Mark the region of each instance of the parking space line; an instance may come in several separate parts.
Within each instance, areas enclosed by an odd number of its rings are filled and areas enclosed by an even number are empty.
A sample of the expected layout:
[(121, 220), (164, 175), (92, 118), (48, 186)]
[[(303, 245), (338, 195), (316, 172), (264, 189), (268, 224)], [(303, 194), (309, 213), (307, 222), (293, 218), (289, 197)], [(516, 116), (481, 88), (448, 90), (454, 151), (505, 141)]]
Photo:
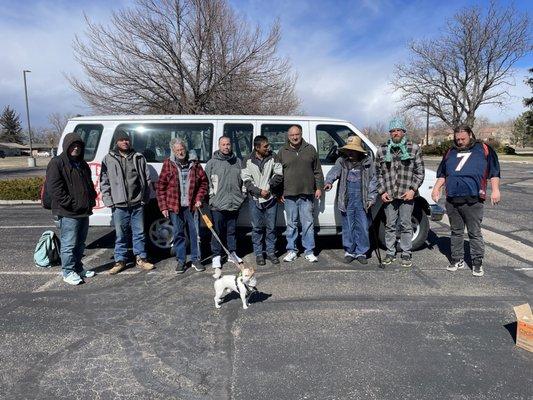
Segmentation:
[[(485, 228), (482, 229), (484, 241), (506, 250), (510, 253), (528, 262), (533, 259), (533, 247), (527, 245), (518, 241), (507, 237), (498, 233), (496, 233)], [(447, 225), (449, 228), (449, 220), (447, 215), (444, 215), (442, 220), (439, 223)]]
[(0, 229), (25, 229), (44, 228), (55, 228), (55, 226), (53, 225), (38, 225), (34, 226), (30, 225), (31, 226), (25, 225), (27, 226), (0, 226)]

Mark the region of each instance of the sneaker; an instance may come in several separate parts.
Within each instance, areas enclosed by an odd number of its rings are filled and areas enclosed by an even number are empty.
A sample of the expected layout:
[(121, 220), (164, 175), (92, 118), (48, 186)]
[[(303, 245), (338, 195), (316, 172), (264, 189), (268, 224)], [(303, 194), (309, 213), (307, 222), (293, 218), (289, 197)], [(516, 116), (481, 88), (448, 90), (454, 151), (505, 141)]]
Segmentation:
[(448, 265), (446, 269), (449, 271), (453, 272), (458, 270), (459, 269), (464, 269), (465, 267), (465, 263), (463, 259), (454, 262), (454, 261), (449, 265)]
[(220, 269), (221, 267), (221, 256), (214, 256), (212, 259), (212, 267)]
[(350, 264), (356, 257), (354, 255), (347, 253), (345, 253), (344, 259), (344, 263), (346, 264)]
[(114, 264), (114, 265), (109, 271), (108, 273), (111, 275), (114, 275), (126, 268), (126, 264), (125, 261), (119, 261)]
[(196, 271), (201, 272), (205, 271), (206, 267), (202, 265), (200, 261), (193, 261), (192, 260), (191, 265)]
[(411, 256), (407, 255), (402, 255), (401, 258), (401, 266), (405, 268), (408, 268), (412, 267), (412, 261)]
[(272, 255), (267, 255), (267, 259), (273, 264), (277, 264), (276, 265), (280, 263), (279, 258), (274, 254), (270, 254)]
[(238, 257), (234, 251), (230, 253), (230, 257), (228, 257), (236, 261), (240, 264), (244, 262), (243, 261), (242, 258)]
[(154, 269), (154, 264), (148, 262), (146, 258), (142, 258), (139, 256), (137, 256), (136, 259), (136, 265), (140, 268), (144, 270), (150, 270)]
[(389, 265), (396, 261), (396, 257), (392, 255), (387, 254), (385, 258), (382, 262), (383, 265)]
[(358, 255), (354, 258), (361, 264), (365, 264), (364, 265), (368, 264), (368, 263), (367, 259), (365, 255)]
[(484, 275), (484, 272), (482, 264), (482, 260), (481, 258), (477, 258), (473, 260), (472, 271), (473, 276), (475, 276), (480, 277)]
[(290, 262), (294, 261), (297, 257), (297, 252), (292, 250), (290, 250), (283, 259), (284, 262)]
[(222, 274), (221, 272), (221, 268), (219, 267), (215, 268), (214, 269), (213, 278), (218, 279), (220, 278)]
[(80, 277), (83, 278), (90, 278), (94, 277), (96, 273), (95, 272), (91, 270), (87, 270), (83, 269), (79, 274)]
[(318, 258), (312, 253), (310, 253), (304, 256), (307, 261), (312, 262), (318, 262)]
[(77, 285), (83, 283), (83, 281), (79, 274), (73, 271), (69, 273), (68, 272), (67, 276), (63, 276), (63, 281), (71, 285)]
[(256, 264), (259, 266), (264, 266), (266, 264), (265, 261), (264, 257), (261, 254), (260, 256), (256, 256)]
[(178, 261), (176, 266), (175, 271), (176, 273), (181, 274), (185, 272), (186, 268), (185, 262), (181, 261)]

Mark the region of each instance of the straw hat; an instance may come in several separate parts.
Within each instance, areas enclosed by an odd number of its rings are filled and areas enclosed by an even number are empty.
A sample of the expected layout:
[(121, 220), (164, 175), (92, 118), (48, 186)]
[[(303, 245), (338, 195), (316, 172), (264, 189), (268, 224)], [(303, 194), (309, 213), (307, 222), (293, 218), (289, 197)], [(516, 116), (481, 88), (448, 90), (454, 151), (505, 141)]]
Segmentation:
[(346, 145), (340, 148), (339, 150), (344, 151), (350, 150), (359, 152), (364, 153), (368, 152), (363, 148), (361, 138), (358, 136), (349, 136), (346, 141)]

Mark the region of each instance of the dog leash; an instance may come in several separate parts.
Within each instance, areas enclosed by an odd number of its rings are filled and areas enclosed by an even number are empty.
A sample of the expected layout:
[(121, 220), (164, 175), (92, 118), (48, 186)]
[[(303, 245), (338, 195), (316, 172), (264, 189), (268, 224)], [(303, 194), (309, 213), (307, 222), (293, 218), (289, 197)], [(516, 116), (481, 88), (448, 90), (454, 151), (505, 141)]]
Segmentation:
[(232, 262), (232, 263), (240, 269), (242, 269), (242, 266), (243, 262), (240, 262), (236, 259), (233, 256), (227, 248), (225, 247), (217, 233), (214, 229), (212, 221), (209, 218), (206, 214), (202, 212), (201, 208), (197, 208), (205, 224), (208, 228), (212, 234), (219, 243), (228, 257), (228, 261)]

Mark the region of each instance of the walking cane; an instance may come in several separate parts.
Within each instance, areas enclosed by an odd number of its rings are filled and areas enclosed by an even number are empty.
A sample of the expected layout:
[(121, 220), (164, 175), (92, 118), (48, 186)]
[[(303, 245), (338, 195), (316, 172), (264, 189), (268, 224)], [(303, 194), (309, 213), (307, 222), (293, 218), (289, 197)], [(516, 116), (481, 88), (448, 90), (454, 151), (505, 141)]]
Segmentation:
[(375, 253), (378, 260), (379, 265), (378, 266), (379, 268), (384, 269), (385, 267), (382, 263), (381, 255), (379, 247), (379, 240), (377, 232), (376, 228), (377, 229), (379, 229), (379, 223), (378, 226), (374, 226), (374, 221), (375, 221), (372, 215), (372, 210), (368, 210), (371, 211), (369, 213), (371, 221), (371, 229), (373, 232), (373, 238), (375, 242), (376, 247), (375, 249)]

